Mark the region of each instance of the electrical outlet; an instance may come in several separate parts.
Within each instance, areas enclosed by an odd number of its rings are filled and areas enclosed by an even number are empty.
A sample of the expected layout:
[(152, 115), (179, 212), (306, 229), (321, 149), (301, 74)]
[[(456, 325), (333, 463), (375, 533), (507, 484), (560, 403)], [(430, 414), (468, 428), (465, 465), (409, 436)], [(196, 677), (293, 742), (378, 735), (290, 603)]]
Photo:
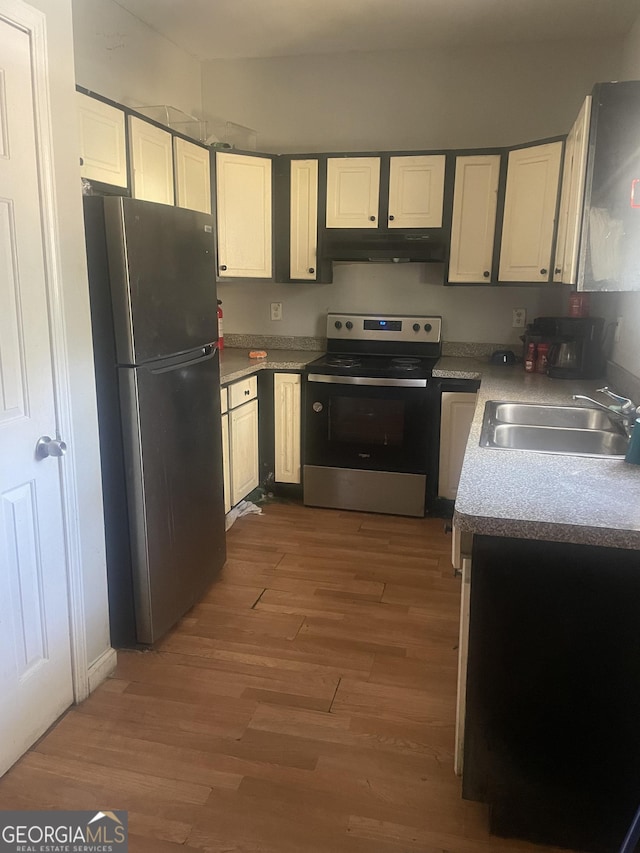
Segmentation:
[(522, 308), (517, 308), (512, 310), (512, 328), (524, 328), (526, 321), (526, 309)]
[(274, 302), (270, 304), (270, 316), (272, 321), (278, 321), (282, 320), (283, 316), (282, 303), (280, 302)]
[(623, 317), (617, 317), (617, 319), (615, 331), (614, 336), (614, 342), (619, 342), (621, 335), (623, 323)]

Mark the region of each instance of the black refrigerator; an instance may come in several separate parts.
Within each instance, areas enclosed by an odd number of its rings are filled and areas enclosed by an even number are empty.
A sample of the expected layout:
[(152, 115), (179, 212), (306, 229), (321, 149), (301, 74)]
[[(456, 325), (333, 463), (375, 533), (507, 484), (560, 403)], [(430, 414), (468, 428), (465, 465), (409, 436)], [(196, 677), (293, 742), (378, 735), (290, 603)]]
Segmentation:
[(116, 648), (153, 644), (200, 598), (225, 562), (225, 546), (219, 365), (213, 221), (209, 214), (122, 197), (85, 197), (84, 210), (97, 393), (106, 536), (111, 642)]

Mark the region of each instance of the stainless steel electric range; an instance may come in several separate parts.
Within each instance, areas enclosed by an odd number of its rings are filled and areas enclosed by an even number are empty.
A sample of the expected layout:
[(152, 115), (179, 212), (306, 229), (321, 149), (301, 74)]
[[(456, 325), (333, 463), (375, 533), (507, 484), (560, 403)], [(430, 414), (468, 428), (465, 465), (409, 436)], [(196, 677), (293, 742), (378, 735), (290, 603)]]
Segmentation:
[(441, 317), (330, 313), (327, 318), (327, 353), (307, 366), (305, 404), (304, 501), (307, 505), (412, 516), (424, 516), (429, 463), (433, 440), (437, 399), (431, 388), (432, 370), (441, 353)]

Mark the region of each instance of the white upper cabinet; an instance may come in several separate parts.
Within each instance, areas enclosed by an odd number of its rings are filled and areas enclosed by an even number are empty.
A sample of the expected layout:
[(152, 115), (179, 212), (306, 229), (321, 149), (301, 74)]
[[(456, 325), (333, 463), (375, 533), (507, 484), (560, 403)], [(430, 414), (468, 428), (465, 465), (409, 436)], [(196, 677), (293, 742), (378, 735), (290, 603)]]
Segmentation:
[(216, 187), (218, 250), (218, 272), (221, 277), (259, 278), (272, 278), (272, 162), (270, 158), (218, 152), (216, 154)]
[(290, 218), (290, 279), (316, 280), (318, 228), (317, 206), (318, 202), (318, 160), (297, 160), (291, 160)]
[(448, 278), (449, 282), (464, 283), (490, 282), (492, 276), (492, 261), (495, 231), (497, 200), (501, 156), (497, 155), (458, 156), (456, 160), (450, 261)]
[(585, 187), (585, 180), (592, 98), (588, 95), (566, 140), (558, 230), (553, 281), (576, 285), (577, 280), (578, 255)]
[(170, 133), (133, 116), (129, 116), (129, 141), (132, 173), (133, 197), (144, 200), (170, 205), (174, 204), (172, 137)]
[(81, 93), (76, 93), (78, 116), (79, 146), (81, 161), (81, 177), (121, 187), (128, 187), (125, 130), (125, 115), (123, 111)]
[(344, 158), (327, 158), (327, 195), (326, 228), (378, 228), (379, 189), (380, 183), (380, 157), (344, 157)]
[(504, 215), (500, 257), (499, 280), (509, 282), (547, 282), (549, 278), (562, 147), (563, 142), (554, 142), (509, 151)]
[(390, 156), (388, 228), (435, 228), (442, 226), (445, 170), (445, 155)]
[(176, 181), (176, 204), (181, 207), (207, 213), (211, 213), (210, 155), (209, 150), (178, 137), (174, 137), (174, 158)]

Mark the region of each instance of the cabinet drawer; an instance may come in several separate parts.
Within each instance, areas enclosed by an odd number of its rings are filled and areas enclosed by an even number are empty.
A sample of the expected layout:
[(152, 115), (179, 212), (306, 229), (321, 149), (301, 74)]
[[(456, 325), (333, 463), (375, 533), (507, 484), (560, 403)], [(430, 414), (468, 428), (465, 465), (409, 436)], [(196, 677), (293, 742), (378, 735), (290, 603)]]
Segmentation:
[(233, 409), (257, 397), (257, 376), (251, 376), (244, 380), (232, 384), (228, 386), (228, 408)]
[(220, 392), (221, 408), (221, 414), (227, 413), (228, 409), (228, 391), (227, 387), (223, 387)]

